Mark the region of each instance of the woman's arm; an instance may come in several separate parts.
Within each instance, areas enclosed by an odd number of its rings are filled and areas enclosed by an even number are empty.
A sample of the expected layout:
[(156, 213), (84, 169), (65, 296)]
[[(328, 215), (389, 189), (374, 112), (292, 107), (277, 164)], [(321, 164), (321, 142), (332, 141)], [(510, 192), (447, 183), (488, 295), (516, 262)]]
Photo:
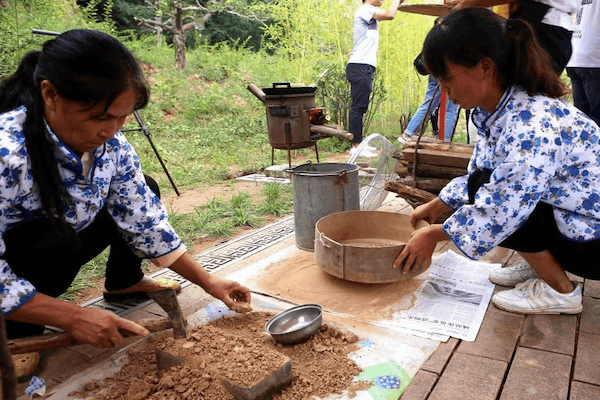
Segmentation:
[(58, 327), (68, 332), (80, 343), (90, 344), (100, 348), (107, 348), (123, 345), (123, 338), (118, 330), (126, 330), (138, 335), (147, 335), (149, 331), (134, 322), (124, 319), (109, 311), (92, 308), (86, 308), (39, 293), (37, 293), (30, 300), (10, 314), (6, 318), (10, 320)]

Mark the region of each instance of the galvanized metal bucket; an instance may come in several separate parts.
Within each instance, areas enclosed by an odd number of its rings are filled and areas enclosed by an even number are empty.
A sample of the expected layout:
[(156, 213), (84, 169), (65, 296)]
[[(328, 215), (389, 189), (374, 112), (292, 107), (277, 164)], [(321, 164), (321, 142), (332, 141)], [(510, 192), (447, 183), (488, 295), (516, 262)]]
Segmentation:
[(291, 173), (294, 190), (294, 207), (295, 241), (297, 247), (303, 250), (314, 251), (315, 231), (315, 225), (318, 220), (327, 215), (343, 211), (351, 211), (360, 210), (359, 184), (358, 177), (358, 166), (353, 164), (337, 163), (307, 163), (286, 170)]

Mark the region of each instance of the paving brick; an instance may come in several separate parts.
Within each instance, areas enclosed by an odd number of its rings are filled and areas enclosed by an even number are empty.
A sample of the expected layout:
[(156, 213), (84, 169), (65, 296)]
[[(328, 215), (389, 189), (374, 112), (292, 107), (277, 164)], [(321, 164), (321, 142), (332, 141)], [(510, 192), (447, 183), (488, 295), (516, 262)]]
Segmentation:
[(401, 397), (402, 400), (426, 400), (428, 396), (431, 392), (434, 386), (438, 379), (438, 375), (437, 374), (421, 370), (415, 375), (415, 376)]
[(495, 400), (497, 396), (508, 366), (506, 362), (491, 359), (467, 354), (454, 353), (448, 365), (435, 386), (428, 400), (446, 400), (450, 399), (471, 400)]
[(600, 335), (593, 334), (585, 332), (580, 332), (577, 347), (577, 351), (574, 374), (573, 379), (579, 381), (590, 383), (600, 386)]
[(600, 281), (596, 281), (587, 279), (585, 280), (584, 289), (584, 296), (592, 297), (596, 298), (600, 298)]
[(586, 383), (574, 381), (571, 384), (571, 388), (569, 400), (585, 400), (600, 399), (600, 386), (591, 385)]
[(472, 342), (468, 342), (462, 341), (458, 347), (457, 352), (487, 357), (498, 360), (509, 362), (514, 352), (522, 324), (524, 319), (523, 315), (516, 314), (503, 311), (491, 306), (486, 313), (476, 340)]
[(443, 370), (447, 363), (455, 348), (459, 343), (458, 339), (454, 338), (450, 338), (447, 342), (441, 343), (438, 347), (421, 367), (422, 370), (429, 371), (441, 375)]
[(523, 325), (523, 333), (518, 344), (521, 346), (565, 354), (572, 356), (574, 355), (577, 320), (577, 315), (527, 315)]
[(524, 399), (533, 400), (567, 400), (572, 359), (570, 356), (522, 347), (518, 347), (501, 394), (500, 400), (520, 400)]
[(600, 332), (600, 299), (589, 297), (583, 296), (583, 312), (581, 313), (580, 328), (579, 328), (581, 332), (585, 332), (599, 334)]

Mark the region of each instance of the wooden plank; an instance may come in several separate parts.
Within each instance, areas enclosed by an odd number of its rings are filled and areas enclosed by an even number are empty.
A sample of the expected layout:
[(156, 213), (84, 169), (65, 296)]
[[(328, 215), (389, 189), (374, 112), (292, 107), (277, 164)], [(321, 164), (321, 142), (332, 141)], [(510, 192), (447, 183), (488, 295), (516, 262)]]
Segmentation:
[[(455, 167), (467, 168), (469, 162), (471, 157), (467, 153), (448, 152), (424, 149), (418, 151), (418, 164), (422, 164), (439, 165)], [(414, 162), (414, 152), (408, 151), (404, 151), (402, 155), (403, 159), (407, 160), (410, 162)]]
[[(435, 142), (427, 142), (419, 141), (419, 149), (435, 150), (440, 151), (457, 152), (471, 154), (473, 153), (474, 147), (473, 145), (463, 144), (448, 142), (439, 141)], [(403, 152), (410, 150), (414, 152), (416, 145), (416, 141), (408, 141), (403, 148)]]
[[(419, 162), (416, 173), (417, 177), (432, 177), (446, 179), (452, 179), (456, 177), (467, 175), (467, 168), (443, 166), (436, 165), (422, 164)], [(396, 172), (399, 176), (406, 176), (412, 174), (414, 163), (407, 163), (407, 165), (399, 164), (403, 166), (397, 167)], [(405, 173), (406, 170), (409, 173)]]
[(428, 192), (437, 194), (444, 187), (449, 183), (449, 179), (433, 178), (427, 178), (417, 177), (415, 184), (411, 175), (405, 177), (398, 180), (400, 182), (409, 186), (424, 190)]

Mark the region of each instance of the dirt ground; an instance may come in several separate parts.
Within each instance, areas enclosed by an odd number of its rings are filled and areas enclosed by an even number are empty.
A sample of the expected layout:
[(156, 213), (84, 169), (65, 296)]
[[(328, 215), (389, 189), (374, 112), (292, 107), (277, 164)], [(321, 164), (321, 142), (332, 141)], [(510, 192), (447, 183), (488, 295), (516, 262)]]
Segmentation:
[[(223, 384), (223, 380), (242, 387), (252, 387), (277, 370), (289, 359), (292, 365), (293, 377), (290, 384), (274, 396), (273, 400), (299, 400), (341, 392), (347, 389), (352, 397), (356, 391), (366, 389), (371, 386), (371, 382), (352, 382), (354, 377), (362, 370), (346, 355), (357, 348), (358, 337), (350, 332), (343, 332), (334, 327), (323, 324), (318, 332), (307, 341), (294, 345), (278, 345), (271, 337), (263, 332), (263, 327), (272, 314), (263, 312), (252, 312), (247, 314), (221, 319), (205, 326), (199, 326), (190, 331), (186, 339), (175, 340), (171, 337), (148, 342), (145, 347), (129, 350), (129, 361), (114, 377), (87, 383), (82, 390), (70, 393), (70, 397), (98, 400), (124, 400), (235, 399)], [(155, 348), (181, 359), (182, 364), (168, 369), (157, 370)]]

